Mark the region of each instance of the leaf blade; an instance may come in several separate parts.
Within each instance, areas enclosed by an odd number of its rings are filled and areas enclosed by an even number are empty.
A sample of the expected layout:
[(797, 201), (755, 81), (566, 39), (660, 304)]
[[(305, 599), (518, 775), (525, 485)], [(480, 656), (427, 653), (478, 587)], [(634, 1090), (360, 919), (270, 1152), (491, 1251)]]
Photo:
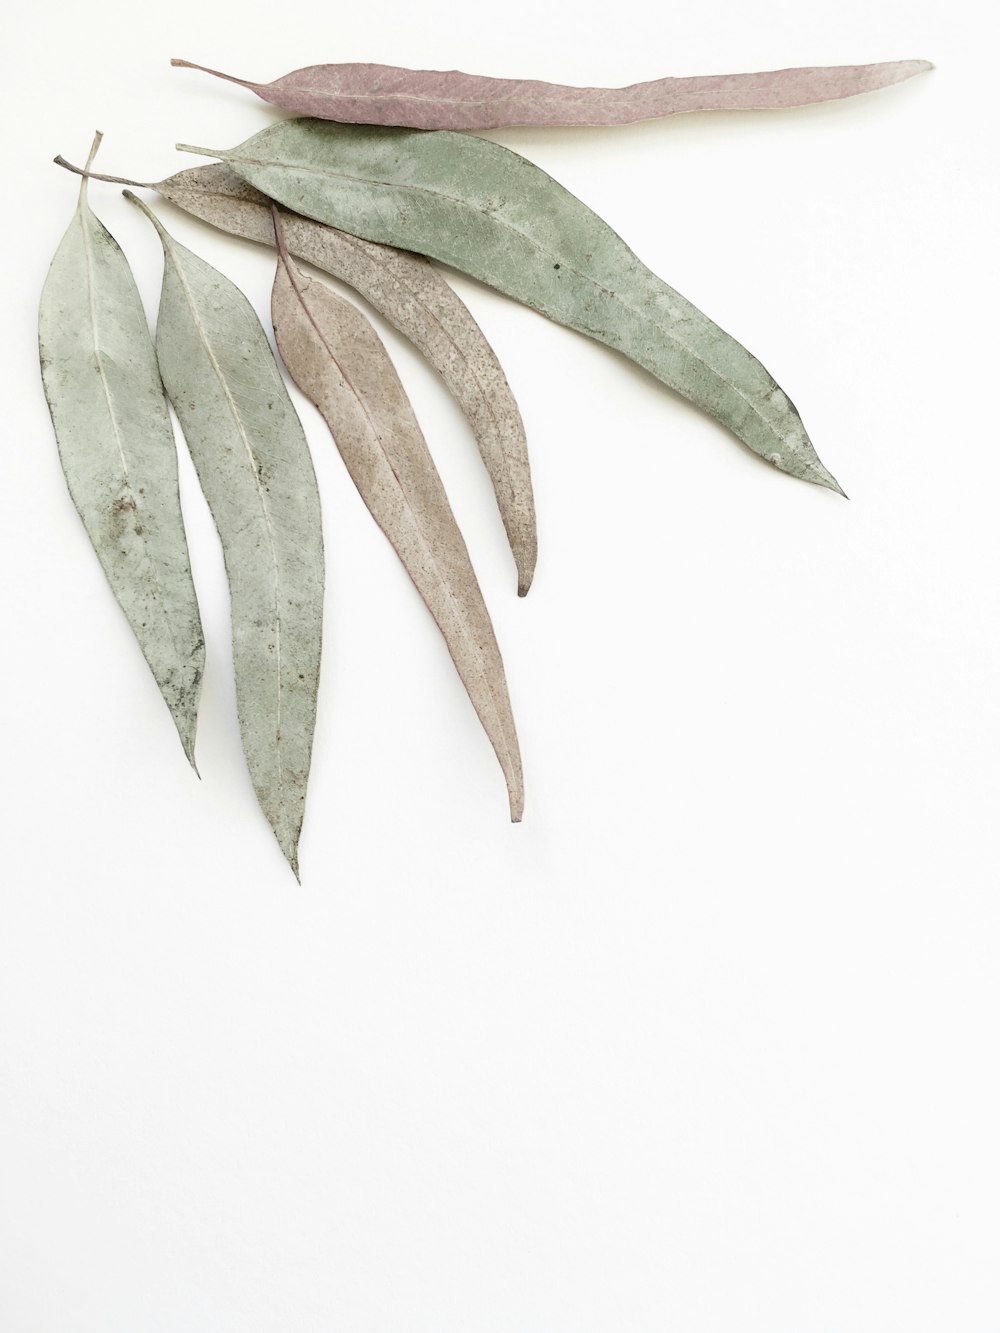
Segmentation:
[(192, 766), (206, 652), (180, 505), (175, 439), (146, 318), (132, 272), (120, 247), (89, 207), (84, 179), (76, 212), (49, 268), (39, 306), (39, 343), (42, 378), (68, 488), (112, 590), (127, 619), (172, 716), (185, 754)]
[(279, 122), (229, 151), (188, 149), (224, 159), (249, 182), (286, 207), (356, 235), (420, 252), (465, 272), (548, 317), (621, 352), (731, 430), (748, 448), (784, 472), (843, 493), (819, 459), (792, 402), (756, 357), (648, 269), (613, 230), (577, 198), (525, 158), (487, 140), (464, 134), (341, 125), (317, 119)]
[[(537, 557), (537, 533), (526, 436), (520, 413), (501, 365), (471, 313), (436, 268), (420, 256), (358, 238), (305, 217), (285, 215), (283, 230), (288, 251), (350, 285), (414, 344), (443, 379), (468, 420), (488, 472), (517, 569), (519, 595), (524, 596), (531, 586)], [(228, 232), (272, 246), (274, 237), (269, 200), (223, 162), (178, 173), (154, 186), (162, 196), (196, 216)]]
[(932, 68), (930, 61), (912, 60), (850, 66), (808, 67), (744, 74), (658, 79), (621, 88), (575, 87), (534, 80), (503, 79), (451, 71), (418, 70), (374, 64), (330, 64), (305, 67), (266, 84), (241, 79), (176, 58), (170, 64), (201, 71), (248, 88), (259, 97), (293, 113), (340, 122), (398, 126), (422, 129), (482, 130), (516, 126), (619, 125), (695, 111), (780, 109), (845, 98), (891, 86)]
[(142, 202), (129, 195), (155, 223), (164, 249), (164, 277), (157, 331), (157, 353), (167, 393), (174, 405), (222, 543), (231, 598), (237, 709), (245, 758), (258, 801), (296, 877), (314, 728), (320, 664), (324, 570), (319, 495), (305, 437), (258, 319), (243, 294), (223, 275), (175, 241)]
[(321, 283), (315, 282), (295, 266), (281, 238), (283, 227), (275, 214), (278, 260), (272, 297), (272, 314), (277, 344), (290, 375), (323, 415), (352, 478), (368, 508), (391, 543), (441, 631), (460, 676), (498, 758), (507, 784), (512, 822), (521, 820), (524, 797), (520, 755), (503, 665), (490, 618), (464, 542), (408, 398), (381, 341), (365, 315)]

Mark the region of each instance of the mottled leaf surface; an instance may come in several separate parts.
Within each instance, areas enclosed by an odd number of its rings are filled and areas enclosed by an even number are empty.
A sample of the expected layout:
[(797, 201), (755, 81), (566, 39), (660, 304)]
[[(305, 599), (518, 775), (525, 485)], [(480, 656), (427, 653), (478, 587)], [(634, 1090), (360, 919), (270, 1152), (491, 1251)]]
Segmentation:
[[(358, 238), (308, 218), (287, 214), (282, 221), (287, 250), (349, 285), (413, 343), (444, 380), (470, 424), (490, 477), (517, 569), (519, 595), (525, 595), (532, 581), (537, 551), (536, 525), (526, 439), (522, 418), (501, 366), (474, 318), (440, 273), (421, 256)], [(180, 172), (154, 187), (164, 198), (224, 231), (271, 245), (274, 239), (269, 200), (223, 162)]]
[(76, 212), (51, 264), (39, 305), (39, 341), (42, 377), (69, 490), (112, 589), (127, 618), (175, 722), (186, 755), (193, 764), (197, 714), (206, 655), (180, 506), (174, 435), (143, 307), (129, 265), (117, 243), (89, 208), (84, 179)]
[[(392, 545), (439, 626), (463, 682), (498, 757), (507, 783), (512, 820), (519, 821), (523, 808), (523, 783), (519, 751), (502, 660), (482, 593), (443, 486), (407, 396), (383, 344), (368, 319), (356, 307), (301, 271), (281, 243), (272, 298), (272, 314), (277, 344), (291, 377), (322, 413), (361, 496)], [(284, 224), (275, 222), (279, 242)]]
[(297, 119), (273, 125), (232, 150), (207, 153), (224, 159), (252, 184), (286, 207), (367, 239), (426, 254), (479, 279), (536, 310), (623, 353), (726, 426), (758, 455), (787, 473), (840, 491), (839, 486), (817, 457), (793, 403), (755, 357), (641, 263), (622, 239), (584, 204), (528, 160), (492, 142), (466, 134), (341, 125), (318, 119)]
[(156, 225), (164, 250), (164, 276), (157, 330), (157, 352), (164, 384), (179, 418), (222, 543), (231, 597), (236, 696), (243, 747), (257, 798), (294, 872), (298, 874), (297, 849), (303, 818), (314, 728), (320, 659), (324, 568), (319, 496), (306, 440), (261, 325), (246, 298), (230, 281), (170, 237), (151, 213), (140, 204)]
[(417, 70), (376, 64), (333, 64), (306, 66), (267, 84), (255, 83), (176, 58), (171, 64), (200, 70), (246, 87), (265, 100), (294, 113), (341, 122), (432, 129), (466, 130), (535, 125), (619, 125), (691, 111), (787, 108), (853, 96), (895, 84), (932, 67), (927, 61), (913, 60), (862, 65), (795, 68), (756, 73), (683, 78), (669, 77), (618, 88), (576, 87), (533, 80), (504, 79), (446, 71)]

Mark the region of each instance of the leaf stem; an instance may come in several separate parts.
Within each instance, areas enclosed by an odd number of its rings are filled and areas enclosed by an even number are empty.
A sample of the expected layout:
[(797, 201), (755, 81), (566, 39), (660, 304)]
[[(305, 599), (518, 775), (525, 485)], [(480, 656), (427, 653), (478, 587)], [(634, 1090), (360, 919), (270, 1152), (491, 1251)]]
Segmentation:
[(218, 151), (185, 144), (175, 144), (176, 150), (202, 156), (221, 159), (223, 155)]
[(98, 130), (95, 134), (86, 162), (85, 170), (81, 173), (83, 178), (81, 182), (78, 204), (79, 209), (87, 203), (87, 188), (89, 171), (103, 138), (103, 133)]
[(126, 199), (137, 206), (148, 218), (152, 222), (165, 246), (168, 239), (166, 232), (153, 210), (142, 200), (132, 193), (128, 188), (122, 192)]
[(91, 172), (89, 168), (101, 136), (99, 134), (87, 162), (87, 166), (83, 168), (77, 166), (64, 159), (61, 155), (54, 158), (54, 163), (85, 178), (80, 190), (86, 187), (87, 180), (96, 179), (103, 182), (119, 184), (138, 188), (155, 189), (155, 185), (116, 176)]
[(171, 66), (197, 70), (251, 89), (255, 89), (256, 85), (249, 81), (185, 60), (173, 57), (170, 62)]

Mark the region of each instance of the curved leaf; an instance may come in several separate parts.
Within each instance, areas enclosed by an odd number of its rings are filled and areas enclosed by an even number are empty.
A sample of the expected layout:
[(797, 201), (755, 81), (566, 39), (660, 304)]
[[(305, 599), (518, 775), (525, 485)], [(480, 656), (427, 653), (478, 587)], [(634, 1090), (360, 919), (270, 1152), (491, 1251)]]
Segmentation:
[[(88, 206), (84, 178), (76, 212), (52, 262), (40, 299), (39, 342), (42, 377), (68, 487), (111, 587), (128, 620), (177, 727), (184, 751), (192, 765), (205, 650), (179, 499), (176, 447), (167, 405), (141, 299), (125, 255)], [(88, 168), (101, 138), (97, 135), (88, 162)]]
[(590, 209), (532, 163), (498, 144), (466, 134), (338, 125), (324, 120), (301, 119), (277, 123), (230, 151), (188, 150), (225, 159), (248, 181), (288, 208), (365, 238), (427, 254), (481, 280), (547, 316), (620, 351), (722, 423), (755, 452), (784, 472), (839, 491), (839, 486), (817, 457), (793, 404), (756, 358), (641, 263), (620, 237)]
[(893, 85), (932, 67), (928, 61), (914, 60), (850, 66), (796, 68), (750, 74), (658, 79), (621, 88), (575, 87), (532, 80), (501, 79), (452, 71), (417, 70), (374, 64), (332, 64), (303, 67), (265, 85), (245, 80), (176, 58), (172, 65), (196, 69), (248, 88), (263, 99), (294, 113), (342, 122), (430, 129), (468, 130), (537, 125), (619, 125), (691, 111), (787, 108), (843, 98)]
[(320, 659), (324, 566), (319, 496), (306, 440), (261, 325), (244, 295), (226, 278), (171, 238), (145, 204), (126, 192), (154, 223), (164, 248), (164, 276), (157, 330), (157, 352), (163, 380), (180, 422), (222, 542), (231, 596), (236, 695), (243, 747), (257, 798), (293, 871), (298, 875), (297, 849), (304, 811), (315, 718)]
[(362, 498), (395, 550), (441, 630), (458, 671), (498, 757), (507, 783), (512, 821), (519, 822), (523, 809), (523, 784), (520, 756), (502, 660), (489, 616), (466, 547), (406, 393), (373, 326), (359, 310), (320, 282), (313, 281), (294, 264), (281, 237), (285, 224), (274, 211), (274, 229), (279, 255), (272, 297), (272, 315), (278, 348), (294, 381), (322, 413)]

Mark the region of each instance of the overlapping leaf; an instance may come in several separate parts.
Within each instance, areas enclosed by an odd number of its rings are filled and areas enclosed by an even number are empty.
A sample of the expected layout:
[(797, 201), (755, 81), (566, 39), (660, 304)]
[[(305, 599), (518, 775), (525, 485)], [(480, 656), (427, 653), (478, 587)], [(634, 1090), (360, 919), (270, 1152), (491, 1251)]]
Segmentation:
[[(222, 164), (179, 173), (149, 188), (226, 231), (278, 246), (272, 314), (289, 372), (324, 414), (354, 480), (439, 625), (506, 777), (512, 820), (521, 819), (524, 783), (502, 659), (468, 553), (407, 397), (376, 334), (361, 312), (295, 266), (293, 253), (348, 283), (416, 344), (443, 377), (468, 416), (490, 473), (524, 593), (532, 578), (537, 544), (523, 425), (502, 371), (471, 316), (427, 258), (449, 264), (555, 320), (619, 351), (728, 427), (750, 449), (788, 474), (840, 490), (817, 456), (792, 403), (756, 358), (641, 263), (606, 223), (533, 164), (495, 144), (454, 131), (510, 125), (617, 124), (693, 110), (773, 108), (846, 97), (901, 81), (931, 67), (924, 61), (691, 79), (663, 79), (622, 89), (586, 88), (369, 65), (312, 66), (263, 86), (233, 79), (278, 105), (316, 117), (275, 125), (220, 156)], [(127, 613), (191, 758), (204, 652), (177, 493), (176, 457), (162, 388), (173, 398), (222, 541), (231, 591), (237, 699), (243, 746), (258, 799), (295, 874), (315, 720), (322, 623), (323, 555), (318, 493), (305, 438), (257, 319), (243, 296), (220, 274), (172, 240), (153, 216), (166, 256), (158, 335), (159, 374), (134, 282), (121, 252), (87, 206), (85, 180), (77, 212), (46, 279), (38, 321), (43, 378), (69, 487), (116, 595)]]
[(512, 821), (519, 821), (523, 810), (523, 784), (520, 757), (503, 665), (492, 624), (462, 537), (412, 408), (386, 351), (371, 324), (359, 310), (322, 283), (309, 278), (293, 261), (281, 236), (286, 224), (274, 212), (274, 224), (278, 245), (278, 261), (272, 297), (272, 314), (278, 348), (292, 378), (323, 414), (358, 491), (393, 546), (439, 626), (460, 675), (498, 757), (507, 783)]
[(320, 659), (324, 569), (319, 497), (307, 442), (260, 323), (245, 297), (220, 273), (172, 239), (145, 205), (130, 194), (156, 225), (164, 250), (164, 276), (157, 330), (157, 354), (165, 386), (179, 418), (222, 543), (230, 589), (237, 704), (243, 747), (257, 799), (296, 875), (315, 718)]
[(266, 85), (245, 80), (176, 58), (172, 65), (196, 69), (250, 89), (261, 98), (294, 113), (341, 122), (429, 129), (478, 130), (531, 125), (619, 125), (691, 111), (787, 108), (847, 97), (890, 86), (932, 67), (927, 61), (915, 60), (848, 66), (794, 68), (749, 74), (659, 79), (619, 88), (575, 87), (533, 80), (504, 79), (446, 71), (417, 70), (376, 64), (324, 64), (298, 69)]
[[(126, 616), (174, 720), (186, 754), (192, 764), (205, 649), (179, 500), (176, 449), (165, 396), (142, 304), (129, 265), (115, 240), (90, 210), (84, 178), (76, 212), (52, 262), (40, 299), (39, 338), (42, 377), (68, 487), (111, 587)], [(88, 162), (88, 168), (101, 138), (97, 135)]]
[(789, 474), (838, 490), (839, 486), (817, 456), (793, 404), (758, 359), (647, 268), (605, 222), (539, 168), (506, 148), (471, 135), (343, 125), (314, 118), (278, 123), (230, 150), (187, 149), (223, 159), (250, 183), (290, 209), (368, 239), (424, 253), (473, 276), (563, 324), (617, 349), (722, 423), (762, 458)]
[[(282, 227), (288, 251), (350, 285), (415, 345), (444, 380), (469, 421), (492, 482), (517, 569), (519, 595), (526, 594), (532, 580), (538, 549), (527, 445), (521, 416), (500, 364), (470, 312), (438, 271), (420, 256), (355, 237), (307, 218), (286, 214)], [(224, 231), (268, 244), (274, 243), (269, 200), (224, 163), (185, 170), (153, 186), (165, 198)]]

